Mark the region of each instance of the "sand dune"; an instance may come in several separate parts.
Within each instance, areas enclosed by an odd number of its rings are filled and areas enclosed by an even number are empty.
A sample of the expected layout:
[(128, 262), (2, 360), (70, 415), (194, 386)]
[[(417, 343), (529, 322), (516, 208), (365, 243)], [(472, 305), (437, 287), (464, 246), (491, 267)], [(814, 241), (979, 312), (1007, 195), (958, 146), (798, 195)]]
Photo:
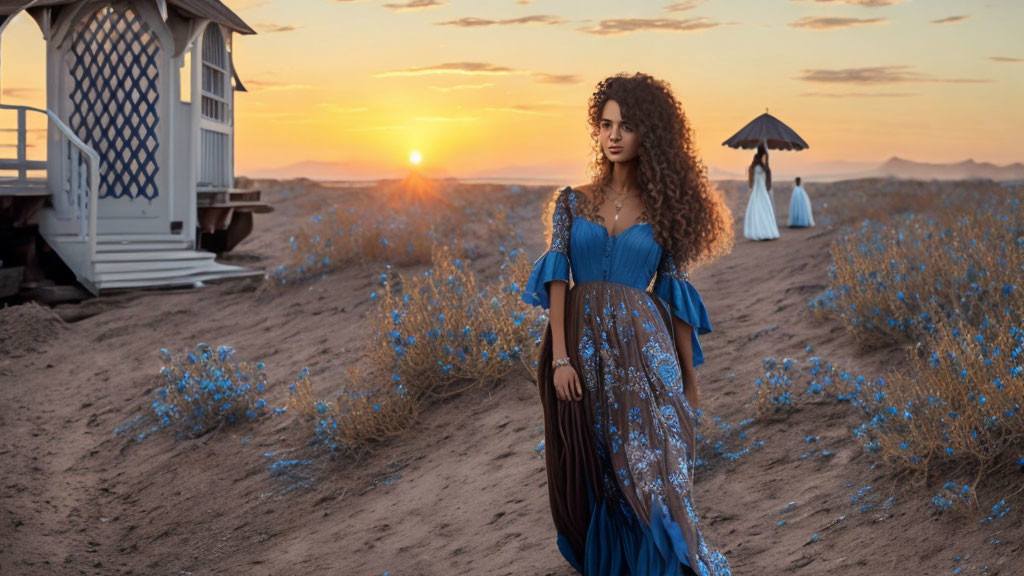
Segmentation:
[[(428, 410), (417, 427), (361, 462), (319, 458), (298, 477), (271, 477), (268, 458), (307, 458), (304, 433), (291, 412), (220, 430), (196, 440), (176, 440), (165, 430), (139, 442), (113, 431), (150, 406), (162, 347), (178, 349), (200, 342), (234, 345), (240, 357), (265, 361), (272, 386), (267, 397), (272, 406), (285, 405), (288, 385), (305, 365), (325, 391), (341, 385), (345, 367), (366, 361), (369, 297), (377, 270), (350, 270), (273, 298), (257, 298), (250, 285), (234, 283), (183, 291), (125, 294), (58, 309), (54, 313), (86, 317), (33, 340), (32, 349), (5, 348), (0, 365), (0, 573), (22, 575), (102, 574), (389, 575), (477, 574), (571, 575), (557, 551), (547, 500), (543, 462), (534, 449), (543, 434), (534, 384), (521, 378), (491, 390), (472, 391)], [(995, 532), (974, 520), (930, 516), (933, 483), (924, 488), (890, 479), (884, 467), (870, 469), (871, 459), (850, 432), (859, 422), (849, 405), (824, 400), (801, 404), (789, 417), (751, 424), (746, 434), (765, 445), (734, 462), (698, 471), (695, 500), (707, 540), (727, 555), (737, 576), (775, 574), (817, 575), (948, 574), (961, 564), (1003, 575), (1024, 574), (1023, 528), (1016, 519), (1001, 524), (1000, 545), (985, 542)], [(804, 348), (857, 374), (883, 375), (901, 362), (899, 350), (860, 353), (839, 323), (815, 321), (807, 311), (808, 300), (825, 287), (829, 245), (838, 229), (782, 230), (781, 240), (757, 244), (742, 239), (743, 184), (724, 184), (741, 234), (731, 255), (693, 272), (692, 281), (705, 297), (715, 331), (702, 339), (708, 362), (699, 369), (704, 413), (734, 422), (753, 415), (754, 384), (764, 356), (807, 358)], [(257, 220), (255, 233), (233, 252), (232, 260), (272, 269), (283, 257), (302, 199), (332, 192), (305, 184), (281, 185), (266, 194), (277, 210)], [(14, 335), (27, 323), (60, 323), (48, 309), (0, 310), (0, 329)], [(516, 210), (531, 257), (542, 251), (539, 201)], [(896, 497), (888, 518), (876, 510), (861, 515), (850, 496), (871, 484), (873, 503)], [(829, 222), (830, 187), (808, 186), (819, 222)], [(820, 435), (818, 446), (835, 454), (798, 459), (806, 435)], [(1011, 478), (990, 488), (996, 499), (1010, 492)], [(785, 222), (787, 202), (778, 196), (779, 220)], [(473, 269), (484, 277), (492, 276), (478, 261)], [(794, 511), (779, 514), (790, 501), (798, 502)]]

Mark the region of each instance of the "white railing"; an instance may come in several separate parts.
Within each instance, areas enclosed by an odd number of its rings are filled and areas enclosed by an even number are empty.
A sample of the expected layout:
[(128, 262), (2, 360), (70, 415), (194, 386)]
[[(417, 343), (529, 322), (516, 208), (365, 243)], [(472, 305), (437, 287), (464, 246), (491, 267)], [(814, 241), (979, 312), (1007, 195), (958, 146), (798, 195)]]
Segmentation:
[(29, 184), (28, 172), (33, 171), (45, 170), (46, 166), (45, 161), (35, 161), (27, 159), (27, 132), (25, 114), (25, 110), (17, 110), (17, 129), (2, 129), (3, 132), (16, 132), (15, 159), (5, 158), (0, 159), (0, 170), (7, 172), (13, 171), (15, 175), (12, 180), (8, 175), (4, 177), (4, 183)]
[(16, 106), (0, 104), (1, 110), (15, 110), (18, 114), (19, 163), (23, 161), (23, 167), (19, 169), (19, 177), (24, 178), (25, 169), (33, 169), (33, 163), (24, 159), (23, 148), (20, 144), (25, 141), (26, 125), (26, 111), (32, 111), (48, 116), (50, 123), (57, 128), (60, 135), (60, 171), (61, 179), (58, 196), (53, 198), (55, 207), (69, 211), (78, 222), (78, 234), (81, 239), (88, 240), (90, 262), (95, 261), (99, 178), (99, 157), (96, 151), (86, 144), (67, 127), (54, 112), (26, 106)]

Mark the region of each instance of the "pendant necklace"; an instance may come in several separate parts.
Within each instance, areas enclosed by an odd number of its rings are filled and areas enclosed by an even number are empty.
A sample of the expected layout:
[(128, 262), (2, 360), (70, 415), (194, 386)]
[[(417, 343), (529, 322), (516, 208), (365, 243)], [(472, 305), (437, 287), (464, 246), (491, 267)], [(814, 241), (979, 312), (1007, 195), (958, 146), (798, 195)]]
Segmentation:
[(619, 192), (616, 192), (617, 195), (614, 201), (615, 214), (613, 224), (613, 230), (619, 218), (620, 213), (623, 206), (624, 201), (628, 187)]

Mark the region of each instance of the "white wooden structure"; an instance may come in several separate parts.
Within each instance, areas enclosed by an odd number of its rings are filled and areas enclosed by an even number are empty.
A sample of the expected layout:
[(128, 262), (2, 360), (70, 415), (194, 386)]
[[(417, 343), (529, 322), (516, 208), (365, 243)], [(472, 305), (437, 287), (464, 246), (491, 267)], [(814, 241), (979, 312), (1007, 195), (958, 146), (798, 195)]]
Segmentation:
[[(258, 202), (259, 191), (234, 191), (234, 91), (243, 90), (231, 63), (232, 33), (253, 34), (253, 30), (218, 0), (0, 0), (0, 35), (13, 16), (25, 10), (37, 21), (46, 44), (46, 109), (0, 104), (0, 126), (17, 128), (16, 158), (0, 159), (0, 196), (45, 197), (37, 215), (38, 230), (85, 287), (94, 293), (107, 289), (192, 284), (200, 280), (263, 274), (259, 271), (216, 263), (214, 253), (198, 249), (196, 231), (223, 228), (236, 211), (248, 214), (251, 229), (251, 211), (269, 211), (269, 207)], [(26, 121), (30, 115), (44, 115), (47, 119), (46, 160), (29, 161), (25, 152)], [(30, 178), (33, 171), (45, 171), (45, 178)]]

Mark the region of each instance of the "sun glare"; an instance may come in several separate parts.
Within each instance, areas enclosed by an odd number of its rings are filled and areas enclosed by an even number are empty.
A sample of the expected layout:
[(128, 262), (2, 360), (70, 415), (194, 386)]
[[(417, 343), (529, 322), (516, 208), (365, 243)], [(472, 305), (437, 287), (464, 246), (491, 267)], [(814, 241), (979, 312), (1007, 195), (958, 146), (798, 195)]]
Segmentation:
[(410, 153), (409, 160), (411, 164), (415, 165), (419, 165), (422, 160), (422, 154), (417, 150), (415, 150)]

